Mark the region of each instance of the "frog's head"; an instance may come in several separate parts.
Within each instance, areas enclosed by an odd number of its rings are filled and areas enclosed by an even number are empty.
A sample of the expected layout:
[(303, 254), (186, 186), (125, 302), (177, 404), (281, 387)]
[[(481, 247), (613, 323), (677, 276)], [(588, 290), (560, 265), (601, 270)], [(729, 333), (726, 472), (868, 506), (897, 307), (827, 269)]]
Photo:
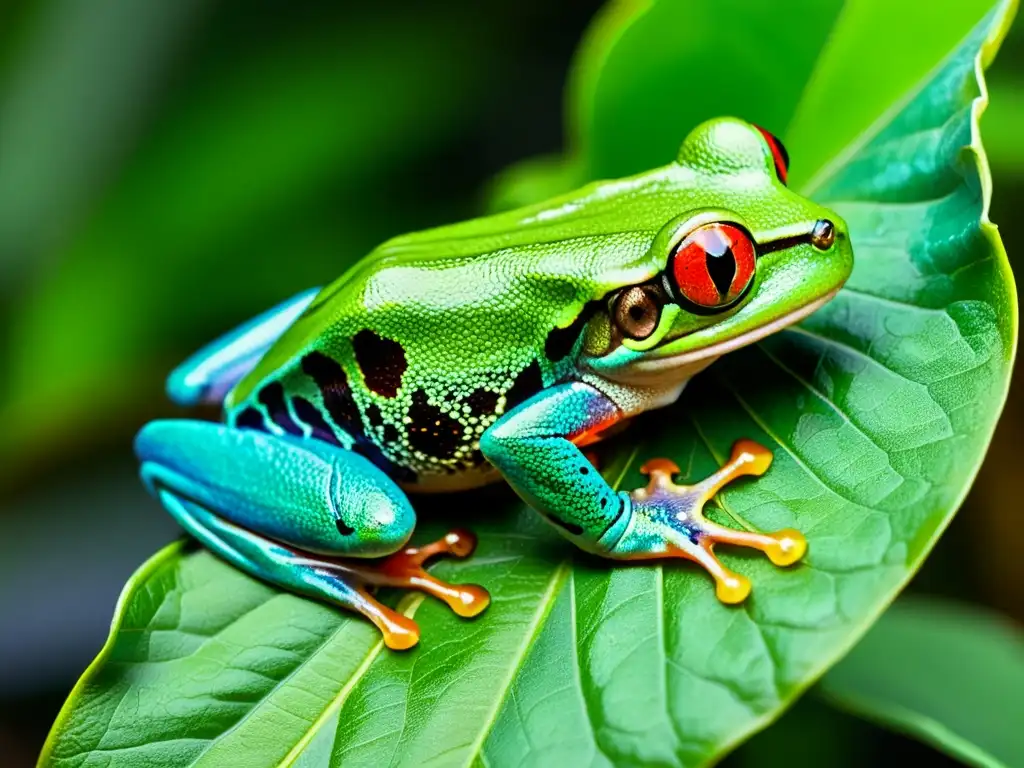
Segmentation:
[(722, 118), (699, 125), (684, 142), (678, 156), (678, 181), (665, 192), (678, 200), (678, 214), (665, 223), (652, 240), (645, 258), (650, 278), (609, 292), (601, 309), (589, 325), (584, 350), (585, 364), (599, 374), (625, 383), (650, 384), (685, 380), (721, 355), (755, 341), (809, 315), (836, 294), (852, 271), (853, 255), (845, 223), (835, 213), (787, 189), (788, 156), (780, 141), (763, 129), (739, 120)]

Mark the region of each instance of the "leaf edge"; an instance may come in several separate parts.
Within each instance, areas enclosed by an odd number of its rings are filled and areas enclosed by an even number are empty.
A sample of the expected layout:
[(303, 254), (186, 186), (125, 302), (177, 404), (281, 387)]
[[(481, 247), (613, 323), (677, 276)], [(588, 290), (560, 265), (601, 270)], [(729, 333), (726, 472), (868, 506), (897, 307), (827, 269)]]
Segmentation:
[[(1016, 357), (1019, 328), (1019, 315), (1015, 280), (998, 228), (990, 219), (993, 186), (990, 166), (981, 140), (980, 119), (989, 103), (989, 93), (984, 74), (998, 52), (1017, 14), (1020, 0), (1000, 0), (979, 24), (989, 23), (990, 27), (982, 44), (973, 58), (974, 79), (979, 92), (970, 102), (971, 142), (961, 150), (970, 154), (977, 170), (982, 200), (979, 228), (992, 248), (1002, 276), (1008, 302), (1009, 348), (1006, 370), (1011, 372)], [(723, 743), (717, 754), (711, 756), (699, 766), (706, 768), (717, 764), (750, 738), (774, 723), (800, 698), (819, 682), (826, 672), (845, 657), (896, 600), (916, 573), (908, 568), (903, 579), (891, 596), (880, 604), (875, 612), (866, 615), (860, 627), (850, 634), (831, 658), (823, 658), (817, 668), (780, 703), (776, 710), (752, 721), (748, 728), (738, 732), (735, 738)], [(994, 409), (992, 422), (987, 431), (984, 450), (980, 451), (965, 479), (965, 483), (950, 507), (950, 513), (922, 546), (926, 557), (952, 521), (973, 485), (986, 455), (1009, 393), (1010, 375), (1006, 374), (998, 404)], [(845, 156), (850, 148), (861, 145), (885, 127), (905, 104), (905, 99), (895, 104), (850, 145), (837, 155), (833, 162)], [(947, 54), (908, 96), (915, 96), (949, 60)], [(993, 762), (978, 765), (1002, 767), (1003, 763)], [(960, 40), (959, 46), (972, 33), (973, 29)], [(831, 167), (830, 163), (822, 167), (822, 172)], [(805, 186), (818, 179), (816, 174)]]
[(37, 767), (42, 768), (52, 764), (52, 754), (59, 736), (70, 719), (72, 712), (84, 694), (84, 689), (111, 654), (125, 619), (126, 612), (130, 602), (144, 582), (161, 568), (167, 565), (175, 558), (183, 554), (188, 546), (188, 540), (180, 537), (156, 552), (134, 571), (122, 588), (114, 608), (109, 632), (102, 647), (75, 683), (58, 713), (44, 743), (37, 762)]
[[(841, 683), (833, 683), (826, 674), (814, 692), (817, 697), (832, 707), (889, 731), (905, 735), (966, 763), (984, 768), (1010, 768), (1010, 765), (941, 720), (915, 709), (878, 696), (853, 692)], [(903, 596), (892, 608), (904, 614), (926, 613), (938, 620), (934, 628), (941, 631), (943, 622), (965, 619), (984, 622), (986, 637), (1019, 641), (1024, 640), (1022, 629), (1005, 615), (995, 610), (949, 598), (927, 595)]]

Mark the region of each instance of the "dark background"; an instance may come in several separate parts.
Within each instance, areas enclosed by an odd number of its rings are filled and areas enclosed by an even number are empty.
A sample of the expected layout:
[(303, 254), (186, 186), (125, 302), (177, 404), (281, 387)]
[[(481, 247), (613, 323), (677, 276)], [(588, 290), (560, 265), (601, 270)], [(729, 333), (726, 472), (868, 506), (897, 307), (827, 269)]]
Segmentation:
[[(0, 0), (0, 332), (0, 542), (0, 764), (31, 765), (67, 692), (104, 641), (118, 591), (136, 566), (178, 533), (170, 518), (146, 495), (136, 477), (130, 437), (145, 420), (174, 412), (163, 398), (163, 378), (173, 365), (213, 336), (299, 290), (332, 279), (351, 258), (393, 234), (475, 215), (492, 176), (517, 160), (562, 149), (563, 85), (572, 52), (600, 2), (396, 0), (374, 4), (237, 0), (174, 2)], [(1024, 419), (1019, 385), (1012, 393), (978, 484), (910, 589), (988, 605), (1024, 621), (1020, 449)], [(992, 214), (1013, 262), (1024, 235), (1015, 218), (1024, 198), (1024, 152), (1016, 147), (1024, 106), (1024, 42), (1014, 30), (989, 75), (996, 100), (982, 127), (993, 165), (995, 198)], [(809, 729), (842, 743), (851, 765), (922, 759), (935, 766), (949, 761), (921, 746), (827, 709), (808, 696), (774, 731), (758, 737), (729, 760), (737, 766)], [(822, 764), (812, 739), (789, 765)]]

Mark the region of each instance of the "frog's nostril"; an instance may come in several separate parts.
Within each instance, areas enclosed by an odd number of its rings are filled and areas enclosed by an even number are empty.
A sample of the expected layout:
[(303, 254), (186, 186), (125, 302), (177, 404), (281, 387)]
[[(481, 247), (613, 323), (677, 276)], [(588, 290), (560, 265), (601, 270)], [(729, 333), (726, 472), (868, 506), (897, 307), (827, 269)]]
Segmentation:
[(815, 223), (810, 236), (810, 240), (813, 245), (820, 250), (828, 250), (835, 243), (836, 233), (834, 224), (829, 219), (820, 219)]

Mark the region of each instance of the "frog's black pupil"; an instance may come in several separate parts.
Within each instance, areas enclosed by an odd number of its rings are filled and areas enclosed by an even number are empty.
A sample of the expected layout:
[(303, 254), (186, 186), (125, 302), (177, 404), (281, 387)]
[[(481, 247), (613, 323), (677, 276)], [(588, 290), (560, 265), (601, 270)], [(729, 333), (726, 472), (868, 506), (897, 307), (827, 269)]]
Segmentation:
[(706, 265), (711, 278), (720, 295), (724, 297), (728, 292), (736, 273), (736, 262), (735, 257), (730, 248), (726, 247), (721, 253), (714, 253), (709, 250), (706, 257)]
[(638, 304), (630, 307), (629, 309), (629, 313), (631, 317), (634, 321), (640, 321), (644, 317), (646, 313), (646, 308), (643, 306)]
[(736, 259), (731, 248), (731, 241), (721, 232), (716, 228), (711, 228), (704, 240), (705, 262), (706, 268), (720, 296), (724, 298), (728, 293), (736, 273)]

